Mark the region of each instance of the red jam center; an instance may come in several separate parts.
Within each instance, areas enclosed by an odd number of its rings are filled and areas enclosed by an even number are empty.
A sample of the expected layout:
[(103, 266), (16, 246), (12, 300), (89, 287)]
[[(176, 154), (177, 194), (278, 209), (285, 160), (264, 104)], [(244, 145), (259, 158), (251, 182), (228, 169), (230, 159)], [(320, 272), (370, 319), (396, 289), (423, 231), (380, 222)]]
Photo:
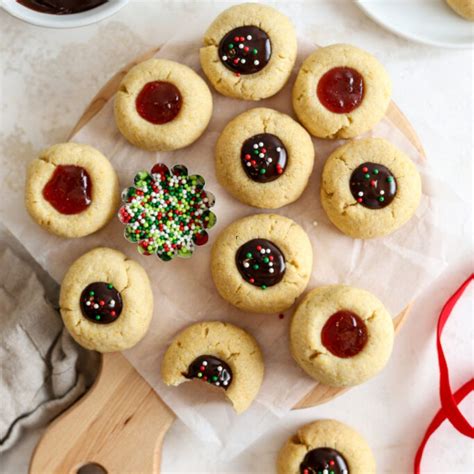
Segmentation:
[(354, 69), (346, 67), (336, 67), (325, 73), (321, 78), (317, 86), (317, 95), (320, 101), (326, 108), (332, 112), (341, 114), (350, 112), (357, 108), (362, 102), (364, 95), (364, 81), (362, 75)]
[(136, 109), (139, 115), (144, 119), (154, 124), (164, 124), (173, 120), (179, 114), (182, 104), (182, 98), (180, 92), (176, 86), (168, 82), (160, 81), (154, 81), (146, 84), (136, 98)]
[(337, 312), (331, 316), (325, 324), (321, 332), (321, 336), (322, 344), (334, 355), (341, 358), (348, 358), (356, 355), (363, 349), (368, 340), (367, 328), (363, 320), (355, 314), (347, 310), (343, 310)]
[(84, 168), (73, 165), (58, 165), (55, 170), (51, 178), (43, 189), (43, 197), (59, 212), (66, 215), (77, 214), (87, 209), (91, 202), (92, 184), (91, 180), (87, 172)]

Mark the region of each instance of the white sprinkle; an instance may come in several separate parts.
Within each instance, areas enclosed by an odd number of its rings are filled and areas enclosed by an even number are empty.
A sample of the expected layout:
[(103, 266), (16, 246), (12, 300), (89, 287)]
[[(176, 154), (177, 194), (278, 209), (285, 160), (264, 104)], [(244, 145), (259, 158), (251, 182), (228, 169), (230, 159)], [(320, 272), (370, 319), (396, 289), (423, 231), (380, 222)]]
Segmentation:
[(264, 153), (260, 153), (259, 156), (260, 158), (264, 158), (265, 154), (264, 156)]
[(98, 304), (94, 304), (93, 308), (96, 309), (100, 308), (99, 307), (99, 305)]
[(247, 40), (252, 40), (252, 36), (251, 35), (247, 35), (246, 39), (247, 37)]
[(271, 253), (271, 251), (268, 247), (268, 249), (266, 249), (266, 253), (269, 254)]
[(272, 163), (273, 159), (272, 161), (272, 158), (268, 158), (268, 163)]
[(258, 146), (259, 144), (259, 147), (263, 147), (264, 145), (264, 143), (263, 142), (259, 142)]
[(266, 253), (265, 249), (261, 249), (260, 252), (260, 253), (265, 254)]
[(246, 166), (250, 167), (252, 165), (250, 164), (252, 163), (248, 162), (247, 161)]
[(255, 60), (254, 63), (254, 65), (258, 66), (260, 64), (259, 60)]
[(272, 267), (274, 265), (273, 262), (269, 262), (269, 266)]
[(203, 361), (202, 364), (203, 366), (207, 366), (208, 364), (208, 362), (207, 361)]
[(86, 303), (86, 306), (90, 306), (91, 304), (90, 300), (89, 302), (88, 300)]
[(384, 195), (385, 193), (384, 189), (383, 191), (382, 189), (380, 192), (380, 195)]
[(242, 43), (239, 44), (239, 49), (243, 49), (244, 48), (244, 44)]
[(215, 382), (216, 387), (217, 386), (220, 386), (220, 382)]
[(223, 57), (222, 55), (222, 60), (225, 61), (227, 61), (228, 58), (225, 54)]
[(243, 264), (244, 268), (249, 268), (250, 266), (251, 265), (247, 262), (244, 262)]
[(224, 381), (223, 384), (225, 386), (229, 385), (228, 384), (228, 381)]
[(241, 64), (245, 64), (246, 62), (246, 60), (245, 59), (241, 59)]
[(276, 150), (278, 152), (282, 151), (281, 150), (281, 147), (277, 147)]
[(274, 269), (273, 268), (269, 268), (269, 273), (274, 273)]
[(222, 371), (223, 370), (222, 366), (218, 366), (217, 369), (218, 371)]
[(359, 193), (358, 191), (358, 196), (363, 196), (364, 194), (361, 190)]
[(111, 300), (109, 303), (109, 307), (114, 308), (115, 306), (115, 300)]
[(253, 147), (254, 149), (258, 149), (258, 144), (254, 144)]

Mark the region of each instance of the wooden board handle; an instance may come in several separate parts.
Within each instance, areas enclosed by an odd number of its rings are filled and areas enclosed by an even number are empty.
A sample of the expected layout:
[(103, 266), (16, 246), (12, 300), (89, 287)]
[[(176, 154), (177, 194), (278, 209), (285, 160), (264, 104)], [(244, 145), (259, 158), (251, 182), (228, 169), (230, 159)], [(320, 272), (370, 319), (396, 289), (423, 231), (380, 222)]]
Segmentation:
[(39, 442), (33, 454), (30, 465), (30, 474), (75, 474), (83, 465), (97, 464), (110, 474), (118, 474), (124, 471), (138, 473), (159, 473), (161, 447), (164, 436), (176, 417), (149, 385), (136, 371), (121, 353), (103, 354), (101, 367), (97, 380), (88, 393), (51, 424)]

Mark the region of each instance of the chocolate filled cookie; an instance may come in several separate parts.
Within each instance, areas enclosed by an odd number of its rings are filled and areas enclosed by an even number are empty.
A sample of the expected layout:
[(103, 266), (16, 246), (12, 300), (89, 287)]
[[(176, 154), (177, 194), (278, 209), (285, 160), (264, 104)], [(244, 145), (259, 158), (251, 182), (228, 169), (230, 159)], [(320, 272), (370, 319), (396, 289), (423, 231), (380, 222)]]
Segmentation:
[(90, 146), (73, 143), (64, 143), (55, 145), (43, 151), (38, 158), (32, 161), (28, 168), (25, 195), (25, 205), (32, 218), (41, 226), (48, 231), (61, 237), (74, 238), (85, 236), (95, 232), (107, 224), (114, 214), (117, 208), (119, 200), (119, 185), (117, 176), (112, 166), (106, 157), (97, 150)]
[(320, 420), (301, 427), (286, 443), (280, 451), (277, 463), (277, 474), (375, 474), (376, 470), (375, 460), (371, 450), (364, 438), (354, 430), (346, 425), (334, 420)]
[(257, 100), (269, 97), (277, 93), (284, 85), (289, 77), (295, 61), (297, 47), (295, 31), (289, 19), (278, 11), (266, 5), (248, 3), (231, 7), (219, 15), (210, 26), (204, 35), (204, 45), (200, 51), (201, 66), (209, 80), (219, 93), (227, 96), (249, 100)]
[(310, 277), (313, 260), (312, 246), (304, 230), (292, 220), (279, 215), (261, 214), (240, 219), (223, 230), (213, 246), (211, 258), (211, 269), (213, 280), (220, 295), (230, 303), (242, 310), (251, 312), (264, 313), (280, 312), (289, 308), (304, 290)]
[(71, 265), (62, 282), (60, 294), (60, 309), (64, 324), (74, 339), (85, 348), (103, 352), (112, 352), (126, 349), (135, 345), (147, 333), (153, 310), (153, 296), (149, 280), (145, 271), (140, 265), (120, 252), (109, 248), (96, 248), (83, 255)]
[(222, 185), (237, 199), (254, 207), (272, 209), (281, 207), (297, 200), (304, 191), (312, 171), (314, 159), (314, 148), (309, 134), (296, 122), (288, 116), (269, 108), (254, 108), (239, 115), (227, 124), (218, 140), (215, 153), (217, 177)]
[(306, 373), (319, 382), (329, 386), (345, 387), (361, 383), (376, 375), (386, 364), (393, 348), (394, 330), (391, 316), (380, 301), (372, 294), (364, 290), (342, 285), (333, 285), (314, 289), (307, 294), (294, 313), (290, 330), (290, 349), (295, 360)]
[(263, 379), (264, 369), (263, 359), (259, 346), (253, 337), (243, 330), (231, 324), (216, 321), (193, 324), (179, 333), (172, 342), (166, 351), (162, 361), (161, 374), (165, 384), (175, 386), (192, 379), (201, 381), (223, 390), (226, 397), (232, 404), (237, 413), (245, 411), (251, 404), (258, 393)]
[(391, 98), (391, 81), (383, 66), (371, 54), (353, 46), (344, 44), (337, 44), (317, 49), (303, 62), (293, 88), (293, 107), (299, 120), (312, 135), (322, 138), (351, 138), (370, 130), (385, 114)]
[(114, 108), (117, 127), (126, 139), (135, 146), (152, 151), (168, 151), (186, 147), (199, 138), (208, 125), (212, 112), (212, 96), (209, 89), (203, 79), (190, 68), (182, 64), (164, 59), (150, 59), (135, 66), (125, 75), (115, 96)]
[(387, 235), (395, 231), (409, 220), (415, 212), (419, 204), (421, 196), (421, 179), (418, 171), (411, 159), (389, 142), (380, 138), (369, 138), (350, 142), (334, 151), (327, 160), (322, 173), (321, 190), (321, 199), (322, 205), (332, 223), (344, 233), (355, 238), (367, 239)]

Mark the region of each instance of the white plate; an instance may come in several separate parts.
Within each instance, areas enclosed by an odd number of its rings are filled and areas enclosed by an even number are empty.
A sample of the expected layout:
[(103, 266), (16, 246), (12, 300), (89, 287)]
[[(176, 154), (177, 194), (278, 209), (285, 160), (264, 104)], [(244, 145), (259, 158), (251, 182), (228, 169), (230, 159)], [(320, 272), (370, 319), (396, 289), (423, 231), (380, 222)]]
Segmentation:
[(106, 3), (90, 10), (79, 13), (64, 15), (47, 14), (35, 11), (22, 5), (15, 0), (2, 0), (1, 5), (7, 12), (19, 19), (34, 25), (53, 28), (73, 28), (88, 25), (102, 20), (111, 16), (127, 4), (129, 0), (110, 0)]
[(446, 4), (445, 0), (356, 0), (356, 2), (367, 15), (380, 25), (394, 33), (408, 39), (418, 42), (442, 47), (457, 48), (472, 48), (474, 41), (474, 23), (464, 19), (458, 15)]

